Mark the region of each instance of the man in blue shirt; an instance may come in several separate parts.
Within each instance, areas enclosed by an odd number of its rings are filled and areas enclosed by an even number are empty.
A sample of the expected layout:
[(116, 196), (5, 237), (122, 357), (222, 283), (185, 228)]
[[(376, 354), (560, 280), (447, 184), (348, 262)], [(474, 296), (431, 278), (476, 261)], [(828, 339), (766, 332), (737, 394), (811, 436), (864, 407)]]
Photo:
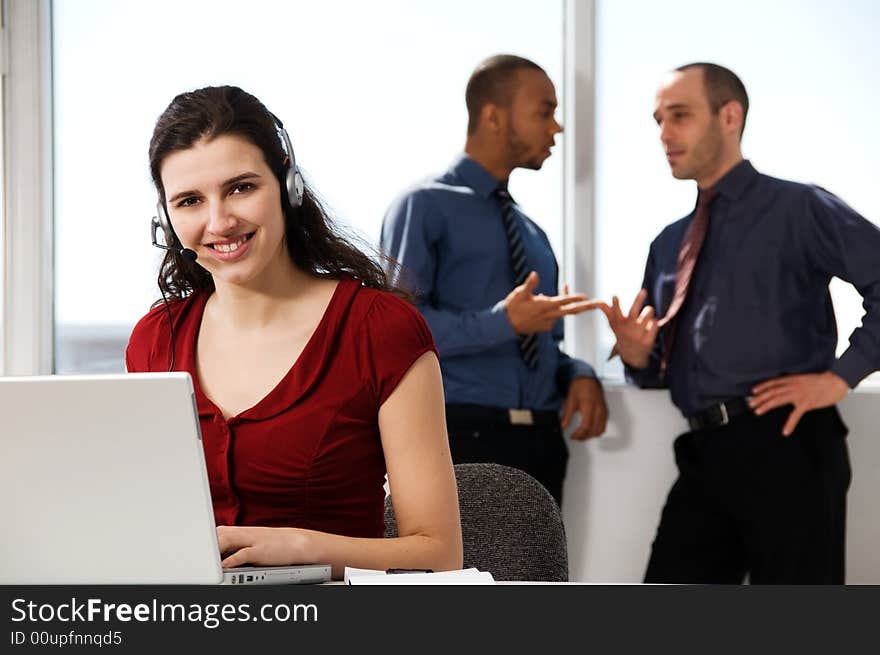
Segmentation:
[(562, 128), (554, 118), (557, 103), (554, 86), (544, 71), (530, 60), (502, 54), (482, 61), (470, 78), (465, 96), (470, 121), (464, 151), (441, 176), (422, 182), (396, 199), (386, 214), (382, 232), (382, 249), (401, 264), (404, 285), (414, 290), (439, 350), (447, 407), (447, 423), (454, 462), (494, 462), (523, 469), (543, 484), (560, 504), (568, 451), (561, 432), (579, 411), (582, 420), (571, 436), (582, 440), (603, 433), (608, 415), (602, 388), (589, 364), (561, 353), (558, 345), (563, 337), (563, 317), (596, 307), (581, 294), (558, 293), (558, 267), (546, 234), (521, 211), (507, 192), (507, 178), (516, 167), (540, 170)]
[[(675, 452), (679, 473), (664, 507), (645, 578), (647, 582), (740, 583), (748, 573), (751, 583), (844, 583), (846, 495), (850, 478), (846, 431), (834, 405), (864, 378), (880, 367), (880, 230), (836, 197), (819, 187), (776, 179), (757, 172), (741, 154), (740, 143), (749, 101), (740, 78), (721, 66), (699, 63), (676, 68), (658, 92), (654, 116), (673, 177), (697, 181), (698, 199), (694, 213), (666, 227), (651, 245), (642, 290), (626, 314), (616, 300), (602, 307), (617, 338), (615, 350), (625, 362), (628, 379), (643, 387), (670, 387), (672, 401), (687, 418), (692, 431), (676, 439)], [(833, 275), (852, 283), (863, 296), (866, 316), (850, 338), (849, 348), (836, 359), (837, 331), (828, 285)]]

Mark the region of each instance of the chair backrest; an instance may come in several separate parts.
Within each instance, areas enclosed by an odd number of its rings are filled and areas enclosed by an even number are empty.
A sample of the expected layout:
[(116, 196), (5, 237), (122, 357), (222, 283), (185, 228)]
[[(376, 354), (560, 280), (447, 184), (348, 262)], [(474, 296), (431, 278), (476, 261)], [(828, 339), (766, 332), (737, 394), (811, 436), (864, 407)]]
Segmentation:
[[(561, 513), (550, 493), (532, 477), (520, 470), (492, 463), (455, 464), (462, 527), (464, 568), (474, 567), (491, 573), (497, 581), (568, 581), (567, 547)], [(386, 538), (397, 536), (397, 527), (390, 495), (385, 501)]]

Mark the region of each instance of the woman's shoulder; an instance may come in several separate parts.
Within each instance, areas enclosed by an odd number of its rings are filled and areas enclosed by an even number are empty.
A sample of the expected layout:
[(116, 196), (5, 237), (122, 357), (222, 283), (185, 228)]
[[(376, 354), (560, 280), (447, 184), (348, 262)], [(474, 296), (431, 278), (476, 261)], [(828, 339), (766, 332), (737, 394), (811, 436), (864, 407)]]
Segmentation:
[(357, 291), (357, 296), (354, 303), (364, 320), (372, 324), (404, 323), (411, 326), (415, 324), (427, 327), (421, 314), (414, 305), (402, 297), (392, 292), (361, 286)]
[(156, 332), (167, 332), (169, 328), (169, 315), (172, 320), (178, 320), (186, 313), (188, 308), (197, 300), (200, 294), (196, 294), (182, 299), (172, 299), (167, 302), (157, 302), (135, 325), (132, 332), (132, 338), (137, 337), (141, 338), (146, 337)]
[(173, 312), (179, 311), (178, 307), (187, 300), (173, 300), (167, 304), (161, 303), (155, 305), (142, 317), (138, 321), (132, 331), (132, 336), (141, 334), (155, 330), (161, 321), (167, 321), (166, 315), (169, 309)]
[(357, 294), (361, 309), (357, 314), (361, 314), (360, 332), (367, 341), (371, 342), (372, 346), (382, 351), (391, 350), (401, 352), (412, 350), (436, 350), (430, 328), (422, 315), (415, 306), (402, 297), (388, 291), (362, 287)]
[(164, 361), (169, 355), (171, 324), (177, 329), (178, 324), (190, 314), (189, 309), (201, 299), (201, 293), (182, 299), (175, 299), (157, 304), (134, 325), (126, 350), (126, 368), (130, 372), (152, 371), (152, 360), (158, 357)]
[(379, 405), (385, 402), (405, 374), (416, 360), (425, 353), (432, 352), (436, 355), (437, 351), (428, 325), (418, 310), (406, 300), (390, 292), (361, 286), (357, 291), (349, 320), (353, 319), (356, 327), (352, 332), (356, 349), (364, 361), (363, 371), (369, 371), (369, 376)]

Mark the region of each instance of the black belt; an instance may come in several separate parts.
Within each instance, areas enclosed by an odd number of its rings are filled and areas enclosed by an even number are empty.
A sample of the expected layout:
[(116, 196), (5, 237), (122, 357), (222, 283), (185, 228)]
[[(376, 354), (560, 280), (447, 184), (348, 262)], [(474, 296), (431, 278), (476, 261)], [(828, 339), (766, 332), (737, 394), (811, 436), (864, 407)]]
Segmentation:
[(446, 404), (446, 418), (450, 424), (471, 423), (522, 426), (559, 426), (560, 417), (557, 412), (550, 410), (538, 410), (494, 407), (470, 404)]
[(748, 413), (752, 413), (752, 408), (748, 404), (748, 399), (744, 398), (735, 398), (715, 405), (686, 418), (691, 430), (700, 430), (722, 426), (726, 425), (736, 418)]

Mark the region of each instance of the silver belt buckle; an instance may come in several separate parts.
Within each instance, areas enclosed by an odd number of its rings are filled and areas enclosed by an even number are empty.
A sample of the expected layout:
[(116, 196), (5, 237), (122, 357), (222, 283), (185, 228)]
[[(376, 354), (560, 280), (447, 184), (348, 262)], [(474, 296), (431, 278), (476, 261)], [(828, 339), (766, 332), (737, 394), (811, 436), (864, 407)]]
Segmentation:
[(532, 411), (528, 409), (508, 409), (509, 417), (511, 425), (534, 425), (534, 421)]
[(729, 417), (728, 412), (726, 406), (724, 402), (719, 404), (719, 408), (721, 413), (721, 421), (720, 425), (723, 426), (729, 424)]

